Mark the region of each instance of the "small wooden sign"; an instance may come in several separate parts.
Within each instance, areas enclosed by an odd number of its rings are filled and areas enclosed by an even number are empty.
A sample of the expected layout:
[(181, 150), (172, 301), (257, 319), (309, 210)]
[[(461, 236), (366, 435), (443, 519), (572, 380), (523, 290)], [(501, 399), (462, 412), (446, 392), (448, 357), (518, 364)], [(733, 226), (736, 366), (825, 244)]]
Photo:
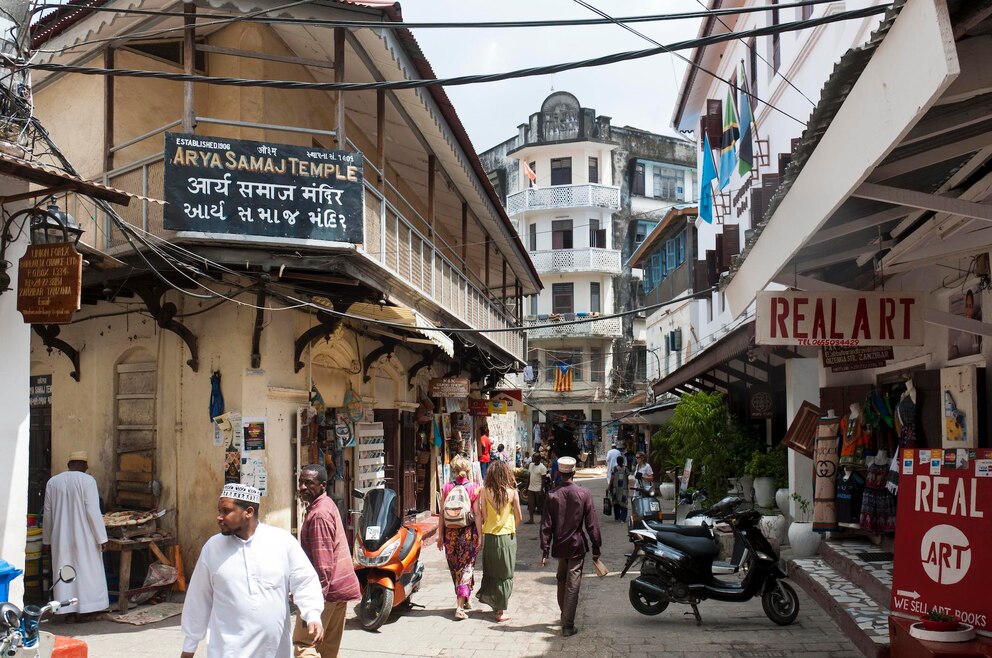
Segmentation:
[(444, 398), (468, 398), (470, 383), (468, 377), (446, 377), (444, 378), (431, 378), (429, 386), (429, 394), (431, 397)]
[(29, 245), (18, 265), (17, 308), (27, 324), (65, 324), (70, 322), (75, 311), (79, 310), (81, 298), (82, 257), (71, 243)]

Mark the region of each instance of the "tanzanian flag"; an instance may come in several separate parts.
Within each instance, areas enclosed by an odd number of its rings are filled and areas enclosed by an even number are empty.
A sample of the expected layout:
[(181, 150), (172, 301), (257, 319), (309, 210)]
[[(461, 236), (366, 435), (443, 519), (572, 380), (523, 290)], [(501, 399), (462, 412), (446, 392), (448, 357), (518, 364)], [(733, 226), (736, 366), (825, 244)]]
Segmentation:
[(573, 373), (570, 364), (560, 362), (556, 362), (555, 369), (554, 392), (570, 392), (572, 388)]
[(704, 132), (704, 144), (699, 193), (699, 216), (708, 223), (712, 223), (714, 218), (714, 204), (712, 184), (717, 178), (716, 170), (711, 146)]
[(730, 184), (731, 176), (736, 164), (736, 142), (739, 136), (738, 124), (733, 97), (733, 89), (728, 88), (727, 96), (724, 103), (723, 120), (723, 128), (721, 142), (720, 171), (720, 178), (719, 189), (723, 190)]
[(751, 109), (747, 82), (742, 69), (742, 86), (740, 98), (740, 142), (738, 154), (738, 172), (743, 176), (753, 169), (753, 118)]

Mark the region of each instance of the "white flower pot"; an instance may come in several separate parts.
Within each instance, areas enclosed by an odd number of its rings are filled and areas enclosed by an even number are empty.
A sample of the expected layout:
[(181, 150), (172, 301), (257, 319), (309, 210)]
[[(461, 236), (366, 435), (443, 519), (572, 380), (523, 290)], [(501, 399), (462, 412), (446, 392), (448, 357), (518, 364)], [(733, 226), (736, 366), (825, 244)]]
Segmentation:
[(675, 500), (676, 492), (676, 484), (669, 482), (662, 482), (659, 486), (660, 497), (664, 500), (669, 501)]
[(775, 503), (780, 512), (787, 517), (789, 516), (789, 508), (790, 494), (788, 488), (781, 488), (775, 491)]
[(781, 544), (784, 540), (786, 536), (787, 521), (784, 515), (777, 514), (764, 516), (759, 520), (759, 528), (764, 536), (770, 540), (773, 544)]
[(770, 508), (775, 499), (774, 481), (772, 477), (759, 477), (754, 480), (755, 503), (758, 507), (765, 508)]
[(806, 522), (794, 522), (789, 526), (788, 533), (789, 543), (792, 549), (793, 557), (798, 558), (803, 558), (812, 557), (817, 554), (821, 540), (821, 534), (812, 531), (812, 523)]
[(740, 495), (739, 483), (739, 479), (731, 477), (732, 478), (728, 478), (728, 489), (727, 493), (730, 495)]
[(738, 483), (743, 492), (743, 497), (746, 502), (753, 502), (754, 496), (753, 497), (754, 479), (751, 475), (746, 475), (738, 479)]

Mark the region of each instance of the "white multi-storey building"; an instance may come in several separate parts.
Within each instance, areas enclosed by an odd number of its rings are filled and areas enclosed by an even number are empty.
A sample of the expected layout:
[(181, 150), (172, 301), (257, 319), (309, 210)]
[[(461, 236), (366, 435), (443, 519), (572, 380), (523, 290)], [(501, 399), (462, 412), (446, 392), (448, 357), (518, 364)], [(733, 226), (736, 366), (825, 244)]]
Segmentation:
[[(553, 92), (527, 122), (519, 126), (517, 135), (480, 156), (542, 279), (543, 291), (524, 300), (525, 326), (533, 327), (528, 333), (528, 360), (533, 375), (528, 396), (534, 423), (553, 412), (590, 422), (588, 436), (596, 436), (615, 408), (644, 390), (646, 358), (643, 317), (614, 315), (635, 308), (642, 298), (639, 283), (626, 263), (631, 253), (672, 205), (694, 198), (695, 158), (691, 143), (627, 127), (612, 127), (610, 117), (598, 116), (567, 92)], [(569, 364), (572, 378), (570, 391), (555, 391), (555, 370), (558, 363)], [(590, 321), (569, 325), (574, 319)]]

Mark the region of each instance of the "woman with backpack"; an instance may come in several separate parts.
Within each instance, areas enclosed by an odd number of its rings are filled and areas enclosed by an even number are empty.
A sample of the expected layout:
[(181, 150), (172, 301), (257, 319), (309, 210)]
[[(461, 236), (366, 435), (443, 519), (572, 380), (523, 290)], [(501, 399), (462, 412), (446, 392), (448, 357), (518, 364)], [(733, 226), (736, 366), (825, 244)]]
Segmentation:
[(448, 565), (455, 588), (456, 600), (455, 619), (467, 619), (466, 610), (471, 609), (470, 597), (474, 586), (474, 569), (479, 543), (479, 532), (473, 511), (480, 492), (480, 487), (470, 480), (471, 464), (464, 456), (459, 455), (452, 459), (450, 466), (454, 481), (445, 484), (442, 492), (441, 511), (438, 533), (438, 549), (445, 551)]
[(483, 578), (478, 597), (481, 602), (490, 606), (495, 610), (497, 623), (510, 620), (506, 610), (512, 589), (517, 549), (516, 531), (522, 517), (514, 473), (508, 464), (501, 461), (492, 461), (484, 481), (484, 486), (477, 500), (475, 515), (477, 527), (480, 533), (479, 546), (483, 548)]

